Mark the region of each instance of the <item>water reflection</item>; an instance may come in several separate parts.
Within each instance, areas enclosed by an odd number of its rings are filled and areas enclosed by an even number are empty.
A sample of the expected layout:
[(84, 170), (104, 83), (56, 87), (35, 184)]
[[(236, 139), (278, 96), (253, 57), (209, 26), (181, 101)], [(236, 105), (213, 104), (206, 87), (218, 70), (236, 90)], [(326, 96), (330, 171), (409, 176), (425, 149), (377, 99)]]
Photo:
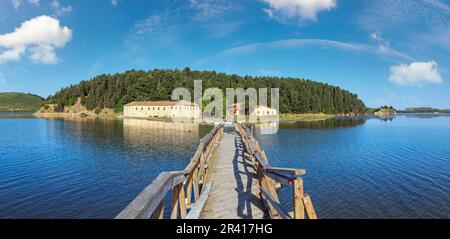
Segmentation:
[(5, 118), (33, 118), (33, 117), (32, 113), (26, 112), (0, 112), (0, 119)]
[(284, 128), (302, 128), (317, 129), (338, 128), (355, 127), (361, 125), (362, 125), (366, 122), (366, 118), (362, 117), (336, 117), (336, 118), (324, 120), (322, 121), (300, 121), (284, 122), (280, 123), (280, 126)]
[(401, 114), (407, 118), (417, 118), (428, 119), (433, 118), (446, 117), (450, 117), (450, 114), (441, 114), (423, 113), (412, 113), (408, 114)]
[(279, 128), (279, 123), (277, 122), (270, 122), (266, 123), (259, 123), (254, 125), (257, 133), (260, 134), (275, 134), (278, 132)]
[[(450, 166), (450, 118), (442, 115), (438, 117), (422, 117), (426, 115), (399, 115), (394, 119), (388, 119), (388, 124), (382, 119), (374, 117), (353, 118), (340, 118), (317, 122), (303, 122), (281, 123), (279, 132), (275, 135), (257, 135), (259, 141), (268, 156), (272, 166), (280, 167), (303, 168), (307, 170), (307, 174), (303, 177), (305, 181), (305, 189), (312, 197), (316, 211), (320, 218), (447, 218), (450, 213), (450, 191), (448, 185), (450, 177), (448, 170)], [(287, 187), (279, 193), (282, 205), (292, 210), (292, 192)], [(327, 128), (331, 130), (310, 130)]]
[(148, 147), (155, 149), (159, 148), (178, 147), (184, 147), (186, 141), (194, 136), (195, 138), (199, 137), (199, 124), (181, 124), (165, 122), (160, 122), (135, 119), (124, 119), (123, 124), (123, 131), (124, 137), (123, 139), (126, 145), (133, 148), (145, 145)]
[(25, 119), (0, 119), (0, 140), (0, 198), (0, 218), (113, 218), (125, 207), (154, 179), (163, 171), (174, 171), (184, 169), (195, 152), (201, 139), (213, 127), (206, 125), (181, 125), (143, 120), (128, 120), (72, 117), (65, 118), (41, 119), (37, 118)]

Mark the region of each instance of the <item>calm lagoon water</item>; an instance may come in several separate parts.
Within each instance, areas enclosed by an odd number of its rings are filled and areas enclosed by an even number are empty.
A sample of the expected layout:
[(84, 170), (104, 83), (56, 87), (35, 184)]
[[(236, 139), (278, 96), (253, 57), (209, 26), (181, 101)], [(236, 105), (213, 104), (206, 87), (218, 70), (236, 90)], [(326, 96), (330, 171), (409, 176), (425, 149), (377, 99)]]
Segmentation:
[(199, 140), (212, 128), (207, 126), (189, 126), (174, 128), (163, 123), (138, 120), (51, 120), (31, 118), (19, 119), (21, 118), (0, 118), (0, 218), (113, 218), (124, 208), (162, 171), (183, 170), (198, 147)]
[[(119, 212), (163, 170), (180, 170), (185, 167), (196, 149), (200, 138), (212, 128), (207, 126), (196, 126), (174, 127), (154, 122), (135, 120), (51, 120), (0, 115), (0, 218), (112, 218)], [(310, 123), (301, 122), (282, 123), (279, 132), (274, 135), (257, 135), (274, 166), (306, 168), (307, 172), (305, 179), (306, 192), (311, 195), (320, 218), (450, 218), (450, 117), (399, 116), (390, 122), (376, 119), (358, 120), (339, 119)], [(289, 191), (282, 191), (282, 198), (285, 202), (290, 196)]]
[[(306, 193), (311, 195), (316, 211), (320, 218), (450, 218), (450, 117), (445, 115), (438, 117), (434, 115), (401, 115), (392, 120), (368, 119), (353, 120), (337, 119), (320, 122), (305, 122), (281, 123), (279, 132), (274, 135), (257, 135), (273, 166), (305, 168), (307, 173), (304, 179)], [(292, 198), (290, 192), (285, 190), (282, 194), (282, 199)], [(285, 205), (290, 206), (287, 199)]]

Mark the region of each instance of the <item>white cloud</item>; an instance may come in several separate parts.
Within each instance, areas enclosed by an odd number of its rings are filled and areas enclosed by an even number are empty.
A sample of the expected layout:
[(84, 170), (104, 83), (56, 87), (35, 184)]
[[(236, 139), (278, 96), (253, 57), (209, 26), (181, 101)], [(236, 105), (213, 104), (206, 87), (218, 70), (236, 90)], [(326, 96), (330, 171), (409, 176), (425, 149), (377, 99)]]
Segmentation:
[(389, 52), (393, 51), (390, 46), (390, 42), (387, 40), (385, 40), (381, 32), (372, 32), (374, 33), (370, 34), (370, 39), (378, 44), (378, 50), (381, 52)]
[(64, 14), (72, 11), (72, 6), (64, 6), (57, 0), (52, 0), (51, 5), (53, 7), (54, 11), (54, 16), (60, 16)]
[(119, 0), (111, 0), (111, 4), (114, 6), (116, 6), (117, 5)]
[(373, 54), (397, 58), (409, 60), (414, 60), (411, 56), (394, 50), (389, 48), (385, 49), (379, 49), (381, 48), (362, 44), (356, 44), (324, 39), (288, 39), (268, 42), (253, 43), (232, 48), (222, 51), (210, 57), (202, 59), (196, 62), (196, 64), (202, 64), (213, 60), (218, 58), (231, 57), (244, 54), (253, 52), (258, 51), (270, 49), (284, 49), (297, 48), (307, 46), (320, 46), (330, 48), (339, 49), (356, 52), (360, 52)]
[(58, 60), (54, 49), (63, 47), (72, 39), (72, 30), (66, 26), (62, 27), (57, 19), (47, 16), (40, 16), (24, 22), (17, 28), (13, 32), (1, 35), (0, 36), (0, 49), (4, 49), (6, 50), (0, 51), (0, 63), (17, 60), (20, 60), (22, 55), (29, 52), (29, 58), (34, 61), (48, 64), (52, 63), (56, 63)]
[(428, 84), (441, 84), (443, 81), (438, 69), (438, 65), (434, 60), (429, 62), (414, 62), (408, 65), (404, 64), (398, 66), (394, 66), (390, 68), (391, 76), (390, 74), (389, 80), (394, 83), (403, 86), (422, 86)]
[(11, 2), (13, 6), (16, 10), (20, 7), (21, 3), (22, 3), (21, 0), (11, 0)]
[(268, 4), (271, 7), (265, 10), (269, 17), (277, 19), (289, 18), (288, 19), (294, 18), (298, 18), (302, 21), (308, 20), (312, 21), (316, 21), (318, 12), (327, 10), (328, 11), (336, 7), (336, 0), (261, 0)]
[(450, 13), (450, 6), (443, 2), (439, 0), (424, 0), (424, 1), (432, 6), (436, 7), (437, 8), (446, 12), (446, 13)]
[[(16, 10), (22, 5), (22, 0), (11, 0), (11, 2), (13, 6)], [(38, 5), (40, 4), (40, 0), (28, 0), (29, 3), (34, 5)]]
[(450, 13), (450, 6), (441, 0), (371, 0), (366, 3), (358, 13), (357, 22), (360, 27), (370, 32), (379, 31), (386, 33), (392, 33), (398, 36), (397, 41), (402, 43), (403, 47), (414, 47), (419, 46), (423, 48), (434, 47), (438, 47), (450, 50), (450, 18), (448, 17)]
[(246, 8), (249, 1), (244, 1), (236, 0), (232, 1), (214, 0), (191, 0), (189, 1), (182, 1), (175, 7), (168, 5), (164, 8), (142, 20), (135, 22), (130, 30), (130, 34), (125, 40), (125, 45), (130, 48), (137, 50), (157, 48), (164, 46), (183, 51), (175, 42), (191, 32), (200, 32), (205, 34), (212, 38), (219, 38), (230, 34), (236, 31), (249, 21), (251, 17), (242, 11)]
[(40, 4), (40, 0), (28, 0), (28, 2), (34, 5), (39, 5)]

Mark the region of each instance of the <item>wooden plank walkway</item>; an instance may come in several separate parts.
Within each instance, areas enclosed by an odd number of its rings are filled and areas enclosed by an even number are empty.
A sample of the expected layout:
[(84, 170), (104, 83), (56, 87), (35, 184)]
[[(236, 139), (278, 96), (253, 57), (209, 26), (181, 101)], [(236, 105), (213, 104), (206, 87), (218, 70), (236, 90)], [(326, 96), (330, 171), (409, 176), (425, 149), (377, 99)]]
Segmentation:
[(259, 183), (253, 165), (244, 149), (241, 137), (235, 132), (232, 133), (225, 133), (217, 148), (212, 160), (208, 173), (208, 182), (213, 182), (212, 190), (201, 216), (202, 219), (262, 219), (268, 217), (260, 197)]
[[(198, 149), (187, 167), (182, 171), (163, 172), (132, 201), (116, 218), (121, 219), (144, 219), (153, 218), (162, 219), (170, 215), (170, 219), (261, 219), (265, 218), (278, 219), (309, 219), (317, 219), (310, 196), (304, 193), (302, 176), (306, 173), (303, 169), (280, 168), (271, 166), (266, 155), (253, 135), (252, 131), (243, 125), (235, 123), (233, 132), (225, 133), (223, 124), (217, 126), (201, 140)], [(292, 191), (292, 199), (293, 211), (289, 208), (285, 208), (281, 203), (277, 190), (281, 187), (290, 187)], [(164, 213), (166, 208), (171, 213)], [(170, 198), (170, 204), (167, 203)]]

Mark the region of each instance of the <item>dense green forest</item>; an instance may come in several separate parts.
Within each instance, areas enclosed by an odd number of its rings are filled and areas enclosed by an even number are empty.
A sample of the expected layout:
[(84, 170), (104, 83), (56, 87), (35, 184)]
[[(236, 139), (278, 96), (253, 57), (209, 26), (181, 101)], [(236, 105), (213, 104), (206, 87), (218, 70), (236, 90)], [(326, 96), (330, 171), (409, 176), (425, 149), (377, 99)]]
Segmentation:
[(209, 71), (191, 71), (188, 67), (183, 70), (161, 70), (143, 71), (131, 70), (124, 73), (109, 75), (99, 75), (88, 81), (83, 81), (76, 85), (72, 85), (61, 90), (47, 99), (49, 103), (57, 104), (56, 109), (60, 111), (65, 106), (72, 106), (78, 97), (82, 97), (82, 104), (91, 110), (98, 108), (111, 108), (118, 112), (123, 111), (123, 105), (133, 101), (154, 100), (169, 100), (174, 89), (178, 87), (184, 87), (190, 89), (193, 93), (194, 80), (203, 80), (203, 89), (214, 87), (224, 90), (228, 88), (280, 88), (280, 113), (327, 113), (331, 114), (342, 113), (363, 113), (366, 109), (364, 104), (356, 95), (337, 87), (302, 79), (270, 77), (258, 77), (231, 75)]
[(7, 93), (0, 93), (0, 112), (33, 112), (39, 109), (42, 104), (44, 100), (42, 97), (36, 95), (24, 93), (9, 92)]

